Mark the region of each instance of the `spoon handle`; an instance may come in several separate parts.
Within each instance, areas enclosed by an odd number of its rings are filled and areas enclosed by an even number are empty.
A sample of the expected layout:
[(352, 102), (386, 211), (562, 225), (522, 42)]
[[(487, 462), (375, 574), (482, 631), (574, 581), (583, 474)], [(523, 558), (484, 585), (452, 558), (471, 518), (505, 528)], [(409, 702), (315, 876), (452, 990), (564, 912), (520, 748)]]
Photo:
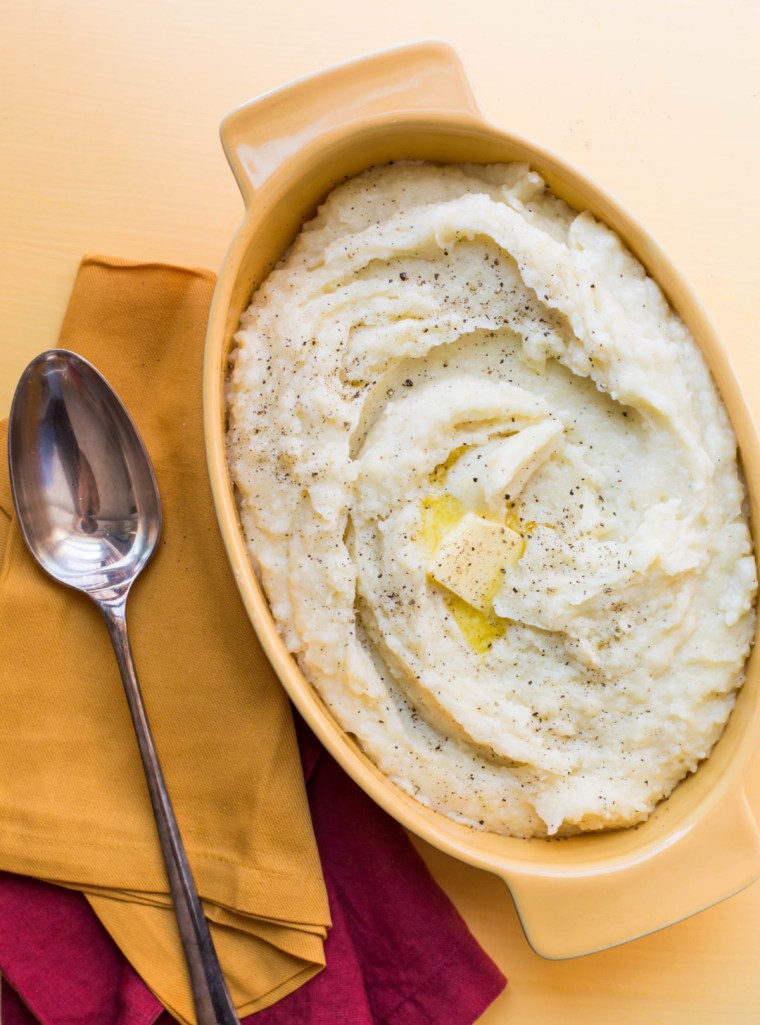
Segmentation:
[(137, 678), (128, 638), (125, 610), (126, 600), (126, 595), (117, 603), (96, 602), (107, 624), (121, 674), (145, 772), (182, 942), (184, 948), (196, 1010), (198, 1025), (239, 1025), (239, 1020), (227, 988), (193, 879), (154, 745)]

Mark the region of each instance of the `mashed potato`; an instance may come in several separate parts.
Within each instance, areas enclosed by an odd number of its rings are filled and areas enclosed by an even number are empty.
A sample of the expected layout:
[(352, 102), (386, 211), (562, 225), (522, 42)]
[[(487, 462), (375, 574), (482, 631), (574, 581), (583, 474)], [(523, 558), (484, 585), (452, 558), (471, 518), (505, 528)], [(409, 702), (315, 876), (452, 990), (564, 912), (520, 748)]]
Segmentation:
[(526, 165), (446, 166), (403, 164), (374, 168), (335, 189), (255, 296), (240, 325), (229, 387), (229, 459), (250, 551), (284, 641), (337, 720), (387, 776), (421, 802), (474, 827), (525, 837), (619, 827), (638, 823), (711, 751), (731, 712), (754, 631), (755, 570), (732, 429), (700, 352), (658, 288), (611, 230), (556, 198)]

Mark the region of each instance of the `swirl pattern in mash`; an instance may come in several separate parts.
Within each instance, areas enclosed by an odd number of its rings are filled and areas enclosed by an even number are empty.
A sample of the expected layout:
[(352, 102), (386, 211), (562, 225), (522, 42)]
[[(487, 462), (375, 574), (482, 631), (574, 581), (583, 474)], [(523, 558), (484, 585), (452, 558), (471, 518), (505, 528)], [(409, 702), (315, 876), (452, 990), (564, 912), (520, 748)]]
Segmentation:
[(250, 551), (285, 642), (340, 724), (389, 778), (420, 801), (464, 823), (519, 837), (628, 826), (641, 820), (710, 752), (731, 712), (754, 631), (755, 569), (732, 430), (705, 363), (680, 319), (617, 236), (587, 213), (572, 212), (526, 165), (447, 166), (400, 164), (373, 169), (336, 188), (256, 294), (240, 325), (229, 388), (229, 459)]

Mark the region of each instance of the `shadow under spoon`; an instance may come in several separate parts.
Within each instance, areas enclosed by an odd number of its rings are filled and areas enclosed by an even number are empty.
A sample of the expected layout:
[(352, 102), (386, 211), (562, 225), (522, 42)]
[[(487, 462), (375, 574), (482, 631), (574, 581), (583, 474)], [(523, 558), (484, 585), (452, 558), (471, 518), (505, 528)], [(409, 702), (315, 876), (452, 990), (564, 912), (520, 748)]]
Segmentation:
[(107, 625), (120, 670), (138, 742), (187, 963), (199, 1025), (239, 1025), (205, 919), (162, 774), (142, 700), (129, 645), (125, 612), (129, 589), (154, 552), (161, 532), (161, 506), (154, 471), (135, 425), (109, 384), (91, 364), (72, 352), (58, 348), (38, 355), (23, 373), (15, 391), (9, 423), (8, 450), (11, 486), (19, 524), (28, 548), (42, 568), (56, 580), (87, 595), (97, 605)]

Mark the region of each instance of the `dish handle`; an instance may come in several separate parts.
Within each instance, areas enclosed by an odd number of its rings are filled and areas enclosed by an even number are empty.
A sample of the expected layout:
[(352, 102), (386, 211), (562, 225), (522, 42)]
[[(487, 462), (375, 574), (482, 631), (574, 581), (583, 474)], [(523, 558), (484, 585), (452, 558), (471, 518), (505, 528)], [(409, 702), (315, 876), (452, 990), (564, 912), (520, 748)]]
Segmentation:
[(482, 119), (462, 64), (455, 50), (445, 42), (431, 40), (388, 49), (337, 65), (272, 91), (235, 109), (221, 122), (220, 135), (226, 155), (246, 203), (292, 157), (317, 140), (323, 146), (330, 135), (367, 119), (411, 116), (415, 113), (455, 115)]
[(760, 832), (743, 789), (715, 804), (712, 813), (669, 836), (663, 844), (643, 852), (633, 863), (611, 864), (600, 873), (599, 867), (561, 876), (537, 873), (513, 875), (504, 873), (527, 938), (536, 953), (550, 959), (561, 959), (599, 951), (640, 937), (669, 926), (730, 897), (755, 881), (760, 874)]

